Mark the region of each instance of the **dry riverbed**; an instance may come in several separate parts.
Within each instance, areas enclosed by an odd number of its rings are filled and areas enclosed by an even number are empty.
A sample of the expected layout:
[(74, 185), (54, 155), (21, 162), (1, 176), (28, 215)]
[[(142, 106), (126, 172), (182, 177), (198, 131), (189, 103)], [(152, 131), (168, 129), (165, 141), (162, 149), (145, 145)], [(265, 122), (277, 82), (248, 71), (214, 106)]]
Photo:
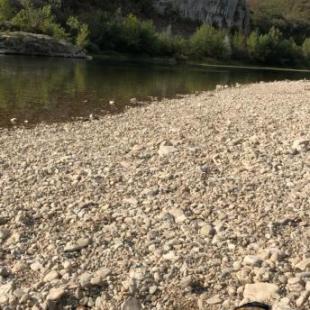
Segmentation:
[(65, 124), (41, 125), (31, 129), (0, 130), (0, 309), (121, 309), (125, 310), (148, 309), (203, 309), (210, 310), (231, 309), (247, 301), (266, 301), (279, 310), (310, 309), (310, 81), (287, 82), (263, 83), (208, 92), (131, 109), (123, 114), (108, 116), (98, 120)]

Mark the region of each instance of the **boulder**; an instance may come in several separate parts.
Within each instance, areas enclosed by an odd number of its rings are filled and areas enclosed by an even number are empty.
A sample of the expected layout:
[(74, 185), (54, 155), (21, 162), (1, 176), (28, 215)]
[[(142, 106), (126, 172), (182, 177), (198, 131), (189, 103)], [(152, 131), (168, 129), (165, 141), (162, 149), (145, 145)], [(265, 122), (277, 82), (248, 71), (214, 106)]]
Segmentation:
[(54, 38), (47, 35), (30, 33), (24, 32), (0, 32), (0, 54), (22, 55), (39, 56), (61, 57), (76, 58), (88, 58), (83, 50), (63, 40), (58, 40)]

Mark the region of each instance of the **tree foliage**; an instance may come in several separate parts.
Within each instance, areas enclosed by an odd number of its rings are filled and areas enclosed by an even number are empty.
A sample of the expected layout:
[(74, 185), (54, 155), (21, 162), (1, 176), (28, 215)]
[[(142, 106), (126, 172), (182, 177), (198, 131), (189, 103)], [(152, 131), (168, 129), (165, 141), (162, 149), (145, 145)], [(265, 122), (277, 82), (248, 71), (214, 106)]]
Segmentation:
[(109, 50), (132, 54), (145, 54), (153, 56), (165, 56), (185, 59), (189, 57), (202, 59), (210, 57), (220, 59), (235, 59), (257, 63), (273, 65), (294, 65), (309, 64), (310, 44), (310, 2), (306, 0), (250, 0), (253, 13), (252, 25), (255, 30), (248, 36), (239, 32), (230, 33), (226, 31), (217, 29), (209, 25), (200, 25), (192, 35), (184, 36), (172, 34), (171, 28), (159, 31), (151, 20), (144, 18), (147, 16), (152, 17), (152, 0), (119, 0), (111, 1), (93, 0), (89, 1), (77, 0), (21, 0), (17, 1), (9, 0), (0, 0), (0, 28), (10, 27), (14, 29), (51, 35), (59, 39), (66, 39), (80, 47), (96, 53)]
[(225, 36), (224, 32), (217, 30), (211, 26), (205, 25), (201, 25), (193, 35), (191, 39), (192, 53), (197, 56), (202, 57), (210, 57), (223, 58), (226, 51), (224, 42)]

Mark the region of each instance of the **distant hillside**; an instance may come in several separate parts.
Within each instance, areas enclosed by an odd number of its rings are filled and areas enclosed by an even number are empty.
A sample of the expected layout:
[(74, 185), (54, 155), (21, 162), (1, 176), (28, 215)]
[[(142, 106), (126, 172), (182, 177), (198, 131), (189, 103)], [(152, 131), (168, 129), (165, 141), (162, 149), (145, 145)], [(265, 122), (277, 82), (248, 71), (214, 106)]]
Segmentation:
[(226, 61), (234, 60), (259, 64), (290, 66), (310, 66), (310, 0), (112, 0), (0, 0), (0, 31), (7, 32), (21, 31), (30, 33), (43, 34), (68, 41), (92, 54), (111, 53), (121, 53), (135, 56), (142, 55), (157, 57), (172, 57), (181, 61), (189, 59), (208, 61), (209, 57)]
[(252, 13), (252, 27), (255, 28), (257, 27), (266, 33), (273, 26), (275, 26), (281, 30), (287, 37), (292, 36), (301, 41), (310, 36), (310, 0), (247, 0)]

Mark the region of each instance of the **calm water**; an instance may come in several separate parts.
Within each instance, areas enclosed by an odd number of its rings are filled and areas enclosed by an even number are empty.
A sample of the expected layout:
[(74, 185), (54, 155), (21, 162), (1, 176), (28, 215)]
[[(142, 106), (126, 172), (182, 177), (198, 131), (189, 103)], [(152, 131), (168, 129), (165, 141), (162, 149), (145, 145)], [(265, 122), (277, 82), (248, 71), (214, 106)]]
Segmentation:
[[(28, 119), (30, 125), (43, 121), (47, 122), (71, 120), (77, 117), (84, 117), (90, 114), (101, 114), (121, 111), (130, 104), (130, 98), (146, 99), (152, 96), (160, 98), (206, 90), (214, 89), (217, 84), (249, 83), (250, 82), (310, 78), (310, 73), (278, 71), (251, 70), (247, 69), (203, 68), (196, 68), (185, 66), (163, 66), (144, 64), (115, 63), (97, 60), (90, 61), (46, 58), (36, 58), (15, 56), (1, 56), (0, 61), (0, 126), (10, 126), (10, 118), (17, 118), (20, 124)], [(109, 104), (110, 100), (116, 101), (114, 107)]]

